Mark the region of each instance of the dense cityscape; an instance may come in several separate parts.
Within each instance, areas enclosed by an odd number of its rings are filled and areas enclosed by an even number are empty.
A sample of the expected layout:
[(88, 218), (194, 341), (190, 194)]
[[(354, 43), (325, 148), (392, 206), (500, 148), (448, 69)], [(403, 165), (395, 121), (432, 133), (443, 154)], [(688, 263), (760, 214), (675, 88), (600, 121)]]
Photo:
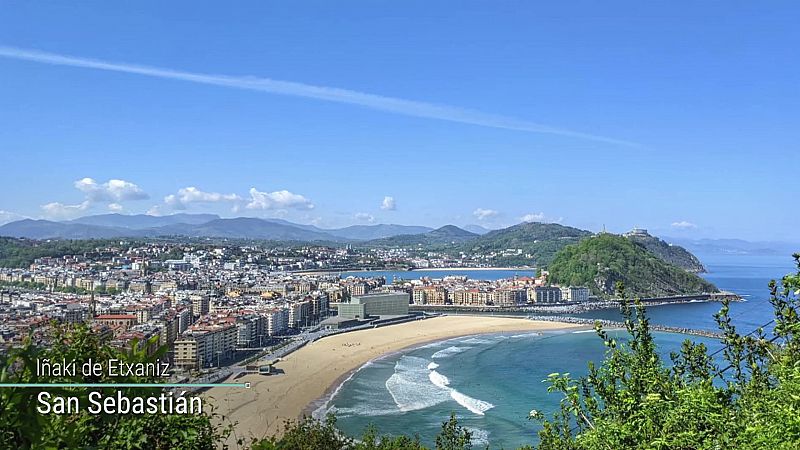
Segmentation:
[[(0, 336), (4, 347), (19, 345), (27, 335), (44, 340), (51, 321), (69, 324), (86, 323), (117, 347), (148, 346), (153, 351), (165, 344), (175, 370), (184, 371), (223, 366), (286, 342), (287, 337), (302, 340), (304, 333), (360, 327), (377, 321), (412, 319), (408, 306), (516, 307), (531, 304), (563, 304), (585, 302), (590, 298), (589, 288), (547, 286), (547, 271), (539, 271), (539, 277), (522, 276), (492, 281), (453, 276), (413, 278), (413, 272), (403, 279), (388, 280), (384, 277), (340, 276), (340, 272), (324, 270), (333, 267), (356, 267), (360, 264), (383, 267), (401, 264), (438, 267), (463, 262), (442, 259), (434, 252), (425, 259), (409, 257), (404, 249), (359, 250), (327, 247), (269, 248), (254, 246), (143, 243), (134, 245), (122, 241), (81, 254), (38, 258), (27, 269), (0, 269), (0, 319)], [(374, 306), (387, 300), (387, 294), (395, 294), (389, 306)]]

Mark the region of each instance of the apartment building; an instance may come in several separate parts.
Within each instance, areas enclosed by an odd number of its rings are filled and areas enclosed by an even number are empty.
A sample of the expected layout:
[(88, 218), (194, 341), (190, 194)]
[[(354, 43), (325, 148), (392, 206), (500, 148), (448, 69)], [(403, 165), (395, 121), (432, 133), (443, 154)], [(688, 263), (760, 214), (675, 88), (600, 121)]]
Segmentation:
[(448, 291), (442, 286), (414, 286), (412, 295), (413, 303), (419, 305), (446, 305), (449, 301)]
[(237, 342), (238, 332), (236, 325), (232, 323), (218, 323), (216, 324), (205, 324), (194, 326), (178, 340), (174, 342), (175, 363), (176, 367), (186, 370), (207, 367), (215, 367), (232, 357)]
[(562, 292), (560, 287), (554, 287), (536, 286), (534, 289), (535, 303), (543, 304), (547, 304), (558, 303), (562, 301)]
[(585, 302), (589, 300), (590, 292), (589, 288), (583, 287), (577, 287), (572, 286), (568, 287), (561, 287), (562, 295), (562, 300), (566, 302)]

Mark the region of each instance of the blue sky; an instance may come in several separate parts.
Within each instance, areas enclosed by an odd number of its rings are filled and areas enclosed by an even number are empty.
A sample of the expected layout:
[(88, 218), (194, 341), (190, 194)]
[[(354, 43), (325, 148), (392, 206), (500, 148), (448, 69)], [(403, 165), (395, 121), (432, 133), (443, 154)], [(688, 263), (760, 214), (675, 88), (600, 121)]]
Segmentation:
[(528, 220), (556, 221), (584, 228), (623, 231), (637, 225), (663, 235), (796, 240), (800, 127), (799, 7), (791, 2), (686, 2), (425, 2), (238, 2), (235, 8), (200, 2), (56, 3), (0, 1), (0, 166), (0, 222), (22, 217), (59, 219), (113, 211), (132, 213), (213, 212), (225, 216), (277, 217), (329, 227), (358, 223), (479, 224), (494, 228)]

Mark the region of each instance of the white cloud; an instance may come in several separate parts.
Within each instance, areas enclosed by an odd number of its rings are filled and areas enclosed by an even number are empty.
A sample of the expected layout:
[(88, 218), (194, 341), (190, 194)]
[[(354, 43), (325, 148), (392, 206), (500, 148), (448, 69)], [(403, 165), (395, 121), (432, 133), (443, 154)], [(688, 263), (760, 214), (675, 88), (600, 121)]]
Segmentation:
[(97, 202), (108, 202), (107, 206), (109, 210), (117, 212), (123, 209), (122, 202), (132, 200), (140, 200), (149, 198), (149, 195), (136, 184), (126, 180), (114, 179), (101, 183), (90, 177), (86, 177), (74, 182), (73, 186), (85, 195), (84, 201), (79, 204), (70, 205), (59, 202), (48, 203), (41, 206), (45, 216), (49, 218), (60, 219), (68, 219), (88, 210)]
[(225, 194), (214, 192), (205, 192), (193, 186), (180, 188), (176, 194), (171, 194), (164, 197), (164, 203), (175, 209), (186, 209), (187, 204), (196, 203), (215, 203), (238, 202), (243, 200), (238, 194)]
[(259, 191), (255, 188), (251, 188), (249, 192), (251, 198), (245, 208), (252, 209), (268, 210), (275, 209), (313, 209), (314, 205), (310, 200), (300, 194), (296, 194), (286, 190), (271, 192), (263, 192)]
[(562, 217), (557, 218), (557, 219), (546, 216), (542, 211), (538, 213), (529, 213), (522, 216), (519, 220), (522, 222), (529, 222), (552, 223), (559, 223), (563, 221)]
[(613, 138), (560, 128), (520, 119), (463, 108), (445, 105), (372, 94), (352, 90), (248, 76), (231, 76), (186, 72), (171, 69), (123, 63), (117, 63), (5, 46), (0, 46), (0, 57), (22, 60), (54, 65), (87, 68), (147, 76), (264, 92), (274, 94), (315, 99), (325, 101), (355, 105), (377, 110), (416, 117), (434, 119), (486, 127), (557, 135), (617, 145), (639, 147), (637, 144)]
[(542, 222), (546, 219), (544, 213), (540, 212), (541, 213), (532, 213), (526, 214), (520, 218), (520, 221), (525, 222)]
[(111, 179), (104, 183), (99, 183), (91, 178), (87, 177), (74, 182), (74, 187), (86, 194), (86, 198), (91, 202), (109, 201), (116, 203), (129, 200), (140, 200), (149, 198), (149, 195), (142, 190), (139, 186), (134, 183), (125, 180)]
[(20, 220), (27, 218), (22, 215), (8, 211), (0, 210), (0, 225)]
[(73, 218), (79, 215), (90, 207), (91, 202), (87, 200), (77, 205), (66, 205), (59, 202), (52, 202), (41, 206), (42, 209), (47, 217), (55, 219), (68, 219)]
[(163, 214), (160, 205), (154, 205), (146, 211), (146, 215), (155, 216), (160, 216)]
[(175, 209), (179, 209), (181, 210), (186, 209), (186, 205), (182, 202), (181, 202), (176, 194), (170, 194), (164, 197), (164, 203), (171, 207)]
[(673, 222), (671, 225), (674, 228), (686, 230), (691, 229), (696, 229), (697, 225), (693, 223), (684, 220), (684, 221)]
[(396, 210), (396, 202), (393, 196), (385, 196), (381, 204), (380, 208), (383, 210), (388, 210), (392, 211)]
[(364, 222), (372, 223), (375, 222), (375, 218), (371, 214), (361, 212), (357, 213), (356, 213), (354, 217), (358, 220)]
[(479, 220), (484, 220), (488, 219), (493, 218), (499, 215), (499, 212), (491, 209), (477, 208), (472, 214)]

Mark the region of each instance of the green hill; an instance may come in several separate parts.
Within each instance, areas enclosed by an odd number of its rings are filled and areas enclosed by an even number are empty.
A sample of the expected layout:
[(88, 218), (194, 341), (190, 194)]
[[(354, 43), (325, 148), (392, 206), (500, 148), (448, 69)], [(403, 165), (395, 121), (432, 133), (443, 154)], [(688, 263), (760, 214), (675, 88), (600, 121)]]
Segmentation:
[(61, 257), (67, 255), (77, 255), (94, 251), (98, 248), (114, 244), (119, 240), (67, 240), (39, 241), (4, 237), (0, 237), (0, 267), (7, 268), (25, 268), (31, 265), (36, 258), (49, 257)]
[(649, 297), (719, 291), (715, 286), (696, 275), (664, 261), (644, 248), (621, 236), (604, 233), (586, 239), (575, 245), (567, 246), (557, 253), (548, 268), (551, 282), (563, 285), (588, 286), (597, 296), (608, 297), (613, 294), (617, 280), (625, 284), (628, 294), (641, 297)]
[(495, 256), (495, 263), (513, 265), (533, 265), (542, 266), (547, 265), (558, 251), (568, 245), (576, 243), (582, 239), (591, 236), (592, 232), (558, 224), (532, 222), (524, 223), (503, 229), (493, 231), (461, 244), (457, 250), (475, 253), (503, 252), (510, 249), (517, 249), (522, 251), (519, 255)]
[(435, 246), (443, 246), (460, 243), (466, 241), (476, 238), (478, 235), (462, 229), (453, 225), (447, 225), (440, 228), (424, 233), (398, 235), (366, 242), (367, 246), (386, 247)]
[(697, 257), (681, 246), (670, 244), (656, 237), (650, 235), (644, 232), (638, 233), (629, 233), (624, 236), (665, 261), (693, 273), (703, 273), (707, 271)]

